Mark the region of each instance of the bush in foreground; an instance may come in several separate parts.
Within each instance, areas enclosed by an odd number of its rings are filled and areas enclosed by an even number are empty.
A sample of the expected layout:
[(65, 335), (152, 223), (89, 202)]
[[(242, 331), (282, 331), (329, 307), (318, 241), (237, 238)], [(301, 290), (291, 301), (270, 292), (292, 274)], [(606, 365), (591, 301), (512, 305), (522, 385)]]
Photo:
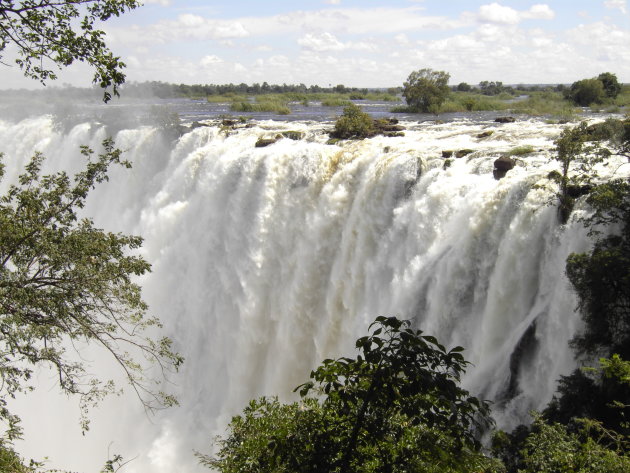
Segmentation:
[(460, 378), (468, 364), (461, 353), (461, 346), (448, 351), (434, 338), (409, 328), (409, 322), (380, 316), (371, 326), (371, 334), (357, 340), (356, 346), (359, 352), (356, 358), (327, 359), (311, 375), (311, 381), (298, 387), (302, 401), (284, 405), (275, 398), (264, 398), (251, 402), (242, 415), (232, 418), (227, 437), (218, 440), (219, 451), (216, 456), (199, 455), (201, 463), (225, 473), (250, 472), (390, 472), (416, 471), (442, 473), (491, 471), (496, 464), (481, 453), (481, 448), (474, 432), (491, 424), (488, 405), (474, 397), (459, 386)]

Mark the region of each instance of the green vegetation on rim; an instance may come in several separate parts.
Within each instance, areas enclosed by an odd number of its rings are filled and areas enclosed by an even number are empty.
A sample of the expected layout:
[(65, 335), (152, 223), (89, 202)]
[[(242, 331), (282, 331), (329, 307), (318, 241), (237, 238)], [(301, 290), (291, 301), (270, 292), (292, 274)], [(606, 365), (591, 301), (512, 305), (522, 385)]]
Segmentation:
[(311, 380), (297, 387), (302, 401), (290, 404), (280, 404), (276, 398), (264, 398), (251, 402), (242, 415), (233, 418), (226, 437), (218, 439), (219, 452), (215, 455), (198, 455), (201, 463), (225, 473), (248, 472), (382, 472), (386, 471), (463, 472), (494, 471), (495, 461), (485, 456), (474, 433), (476, 429), (491, 425), (488, 404), (476, 398), (458, 385), (468, 363), (462, 357), (460, 346), (448, 351), (435, 338), (410, 328), (410, 322), (379, 316), (370, 327), (370, 334), (357, 340), (356, 347), (359, 353), (355, 358), (326, 359), (311, 375)]

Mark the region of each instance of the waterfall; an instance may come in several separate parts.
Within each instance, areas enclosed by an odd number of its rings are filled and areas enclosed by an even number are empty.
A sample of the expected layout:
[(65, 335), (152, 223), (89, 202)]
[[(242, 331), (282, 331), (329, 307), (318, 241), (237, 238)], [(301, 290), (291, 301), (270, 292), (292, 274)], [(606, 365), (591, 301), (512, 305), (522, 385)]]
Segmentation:
[[(93, 191), (85, 211), (101, 228), (144, 236), (143, 254), (154, 269), (140, 280), (150, 311), (164, 321), (164, 330), (187, 360), (181, 372), (171, 380), (182, 405), (147, 418), (133, 396), (113, 397), (93, 412), (92, 430), (82, 437), (78, 428), (78, 410), (74, 402), (57, 395), (49, 375), (40, 374), (40, 389), (15, 403), (24, 419), (26, 441), (17, 446), (26, 455), (51, 458), (50, 466), (93, 472), (105, 462), (108, 447), (131, 461), (125, 472), (199, 472), (192, 450), (209, 451), (211, 439), (254, 397), (277, 394), (286, 401), (296, 396), (292, 392), (324, 358), (353, 354), (354, 342), (378, 315), (405, 317), (449, 347), (461, 344), (471, 365), (463, 384), (475, 394), (493, 401), (493, 412), (499, 426), (508, 429), (528, 420), (528, 411), (543, 408), (553, 394), (558, 378), (576, 366), (567, 343), (579, 327), (575, 300), (563, 271), (568, 253), (589, 249), (587, 234), (576, 218), (583, 210), (578, 206), (567, 226), (558, 223), (547, 173), (559, 167), (552, 159), (553, 142), (563, 127), (534, 119), (499, 125), (489, 121), (460, 119), (449, 123), (407, 121), (405, 136), (326, 145), (328, 123), (263, 121), (233, 131), (214, 126), (196, 128), (178, 138), (150, 125), (115, 131), (115, 142), (133, 164), (133, 170), (113, 169), (109, 181)], [(61, 128), (50, 115), (0, 123), (0, 143), (8, 168), (3, 190), (35, 150), (45, 153), (49, 169), (80, 170), (79, 144), (87, 144), (96, 150), (111, 130), (94, 121)], [(493, 161), (517, 145), (531, 145), (535, 151), (518, 159), (516, 167), (500, 180), (492, 178)], [(303, 132), (302, 140), (281, 139), (269, 147), (255, 148), (256, 140), (290, 130)], [(473, 149), (473, 153), (445, 164), (442, 150)], [(485, 139), (477, 136), (488, 128), (495, 132)]]

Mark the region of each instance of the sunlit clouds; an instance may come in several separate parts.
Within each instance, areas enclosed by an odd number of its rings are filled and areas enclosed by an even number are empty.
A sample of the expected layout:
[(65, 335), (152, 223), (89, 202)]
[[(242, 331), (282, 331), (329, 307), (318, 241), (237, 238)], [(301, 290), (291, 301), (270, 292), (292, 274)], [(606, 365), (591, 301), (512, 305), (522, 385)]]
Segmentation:
[[(271, 83), (340, 84), (363, 87), (384, 87), (400, 85), (410, 71), (427, 67), (451, 72), (451, 83), (499, 80), (505, 83), (567, 83), (605, 71), (615, 72), (622, 81), (630, 82), (630, 22), (626, 0), (599, 0), (574, 6), (569, 2), (476, 1), (450, 2), (400, 0), (364, 2), (353, 0), (315, 0), (294, 5), (271, 1), (254, 7), (248, 2), (237, 1), (211, 6), (165, 0), (149, 0), (144, 7), (107, 22), (104, 26), (111, 49), (126, 62), (128, 80), (140, 81), (151, 80), (192, 83), (267, 82)], [(13, 70), (7, 75), (8, 83), (17, 83), (20, 74)], [(80, 74), (70, 74), (71, 81), (76, 83)]]

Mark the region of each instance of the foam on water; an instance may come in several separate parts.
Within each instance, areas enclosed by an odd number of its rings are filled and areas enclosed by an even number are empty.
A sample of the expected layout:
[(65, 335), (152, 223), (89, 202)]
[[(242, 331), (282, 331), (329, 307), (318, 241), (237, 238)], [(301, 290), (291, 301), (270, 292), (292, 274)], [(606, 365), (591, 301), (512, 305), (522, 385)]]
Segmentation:
[[(95, 189), (85, 211), (104, 229), (144, 235), (143, 255), (153, 264), (153, 272), (140, 280), (152, 312), (159, 316), (186, 362), (181, 373), (172, 379), (182, 405), (148, 419), (131, 396), (107, 400), (94, 414), (92, 430), (83, 438), (76, 427), (77, 406), (54, 394), (53, 382), (42, 372), (40, 391), (18, 402), (28, 440), (19, 448), (36, 459), (48, 454), (53, 466), (92, 472), (104, 462), (110, 440), (112, 450), (134, 459), (125, 471), (162, 473), (201, 471), (192, 454), (193, 449), (208, 451), (211, 438), (254, 396), (277, 394), (291, 400), (291, 392), (323, 358), (352, 354), (354, 343), (378, 314), (408, 318), (448, 346), (464, 345), (466, 358), (473, 363), (463, 383), (476, 394), (495, 401), (494, 413), (500, 426), (508, 429), (527, 419), (528, 410), (541, 408), (551, 399), (557, 378), (575, 365), (567, 343), (577, 329), (576, 302), (563, 272), (568, 253), (587, 249), (590, 244), (580, 223), (558, 224), (546, 175), (558, 166), (551, 160), (553, 144), (562, 127), (531, 119), (506, 125), (463, 120), (450, 123), (406, 123), (406, 136), (327, 145), (326, 124), (265, 122), (226, 133), (215, 127), (199, 127), (174, 141), (158, 129), (147, 127), (119, 131), (114, 139), (134, 165), (132, 171), (112, 170), (110, 182)], [(96, 123), (76, 125), (65, 134), (56, 130), (49, 116), (16, 122), (0, 122), (0, 142), (8, 165), (7, 182), (14, 178), (35, 149), (44, 152), (51, 169), (80, 170), (79, 144), (87, 144), (96, 150), (107, 131)], [(535, 153), (519, 158), (517, 166), (498, 182), (492, 177), (493, 160), (516, 145), (533, 145)], [(256, 140), (289, 129), (304, 132), (304, 140), (283, 139), (265, 148), (254, 148)], [(466, 148), (475, 151), (445, 168), (441, 152)], [(489, 138), (476, 138), (488, 128), (495, 131)]]

